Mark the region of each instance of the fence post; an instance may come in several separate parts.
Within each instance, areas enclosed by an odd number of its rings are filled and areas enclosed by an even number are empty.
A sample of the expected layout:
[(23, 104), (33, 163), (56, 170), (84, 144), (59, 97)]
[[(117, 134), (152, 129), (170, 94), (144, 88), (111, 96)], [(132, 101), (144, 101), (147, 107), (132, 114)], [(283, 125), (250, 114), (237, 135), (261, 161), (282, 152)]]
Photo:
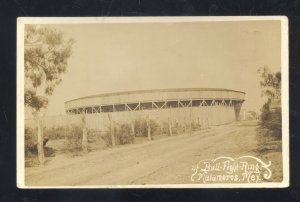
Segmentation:
[(192, 132), (192, 128), (193, 122), (192, 116), (191, 112), (192, 114), (191, 107), (189, 107), (189, 133), (191, 137), (193, 130)]
[(38, 132), (37, 137), (37, 142), (38, 158), (39, 162), (42, 167), (44, 164), (44, 155), (43, 138), (43, 126), (40, 114), (40, 112), (37, 112), (35, 115), (35, 116), (37, 123)]
[(82, 143), (82, 151), (86, 153), (88, 152), (87, 147), (88, 149), (87, 133), (86, 120), (86, 112), (84, 112), (83, 115), (82, 122), (83, 128)]
[(172, 131), (172, 126), (171, 121), (169, 116), (168, 118), (168, 122), (169, 132), (170, 136), (173, 136)]
[(131, 130), (134, 137), (135, 135), (135, 133), (134, 122), (131, 122)]
[(147, 130), (148, 136), (148, 140), (152, 140), (151, 134), (151, 130), (150, 123), (149, 115), (148, 114), (146, 120), (147, 118), (146, 122), (147, 120)]
[(112, 145), (114, 148), (116, 144), (115, 141), (114, 126), (114, 120), (113, 122), (112, 117), (110, 113), (108, 113), (108, 117), (110, 122), (110, 131), (112, 143)]

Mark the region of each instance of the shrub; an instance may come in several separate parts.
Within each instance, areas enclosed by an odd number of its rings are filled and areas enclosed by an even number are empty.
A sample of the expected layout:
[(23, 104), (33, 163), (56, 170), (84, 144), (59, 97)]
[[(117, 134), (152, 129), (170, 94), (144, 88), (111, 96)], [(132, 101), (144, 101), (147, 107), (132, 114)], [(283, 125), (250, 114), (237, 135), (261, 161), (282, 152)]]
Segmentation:
[(281, 138), (282, 128), (282, 122), (281, 111), (282, 110), (278, 109), (277, 110), (269, 112), (268, 115), (268, 119), (263, 121), (262, 124), (262, 126), (268, 129), (273, 132), (271, 133), (277, 138)]
[(150, 119), (150, 126), (151, 134), (153, 135), (161, 133), (159, 124), (155, 121), (152, 119)]
[(32, 154), (31, 150), (37, 143), (37, 128), (35, 128), (25, 127), (25, 157), (29, 157), (33, 155), (35, 154)]
[(281, 108), (279, 108), (273, 111), (270, 110), (270, 104), (271, 102), (269, 98), (268, 102), (263, 105), (261, 117), (261, 126), (271, 131), (271, 134), (273, 134), (273, 136), (277, 138), (281, 138), (282, 128), (282, 121)]
[[(123, 123), (125, 124), (116, 124), (115, 128), (114, 126), (114, 130), (115, 140), (117, 145), (129, 144), (134, 142), (134, 135), (132, 132), (130, 124)], [(106, 146), (111, 146), (112, 144), (112, 142), (110, 130), (109, 129), (109, 133), (108, 131), (105, 136), (102, 136), (102, 139), (106, 142)]]
[(131, 128), (129, 124), (122, 124), (115, 128), (116, 145), (117, 144), (121, 144), (120, 145), (126, 144), (133, 143), (134, 139), (134, 136), (132, 132)]
[(138, 119), (134, 121), (134, 126), (135, 136), (138, 137), (146, 137), (147, 135), (147, 123), (145, 119)]
[(191, 126), (192, 131), (196, 131), (201, 129), (201, 125), (198, 123), (193, 122), (192, 121)]
[[(37, 157), (38, 152), (37, 145), (37, 128), (35, 128), (25, 127), (25, 157), (28, 158), (33, 157)], [(49, 140), (48, 138), (44, 138), (44, 155), (47, 157), (54, 156), (55, 151), (53, 148), (47, 147), (45, 146), (48, 140)]]
[(164, 122), (162, 123), (161, 132), (162, 134), (166, 134), (170, 135), (169, 130), (169, 126), (168, 122)]
[[(139, 119), (135, 120), (134, 124), (135, 136), (140, 137), (147, 137), (148, 133), (148, 129), (147, 120), (145, 119)], [(159, 124), (155, 121), (151, 119), (150, 118), (149, 122), (151, 133), (152, 135), (156, 134), (161, 133)]]
[(67, 146), (67, 150), (70, 151), (81, 151), (82, 145), (82, 134), (83, 130), (82, 126), (76, 125), (72, 125), (68, 130), (67, 134), (66, 132)]
[(58, 127), (53, 127), (49, 129), (48, 128), (44, 128), (44, 137), (46, 137), (50, 139), (51, 140), (62, 139), (67, 135), (68, 129), (65, 127), (61, 127), (62, 126)]
[(112, 141), (110, 132), (106, 132), (105, 136), (102, 136), (103, 141), (106, 143), (106, 146), (111, 146), (112, 145)]

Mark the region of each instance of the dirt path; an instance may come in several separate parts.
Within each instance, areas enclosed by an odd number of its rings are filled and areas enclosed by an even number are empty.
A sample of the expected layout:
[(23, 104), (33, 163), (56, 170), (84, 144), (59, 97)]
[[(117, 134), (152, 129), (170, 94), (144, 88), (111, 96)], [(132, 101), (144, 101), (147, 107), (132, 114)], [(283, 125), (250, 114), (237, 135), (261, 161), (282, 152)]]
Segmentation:
[(257, 147), (257, 140), (255, 136), (255, 130), (258, 124), (254, 121), (248, 121), (213, 127), (212, 129), (195, 133), (191, 136), (186, 134), (172, 137), (137, 145), (128, 145), (120, 146), (114, 149), (92, 152), (83, 156), (75, 157), (57, 156), (43, 168), (39, 167), (26, 168), (25, 180), (27, 185), (41, 186), (62, 185), (74, 186), (75, 185), (110, 185), (133, 184), (137, 185), (146, 184), (180, 184), (185, 183), (190, 184), (191, 169), (199, 160), (215, 158), (221, 156), (229, 156), (234, 158), (244, 155), (257, 155), (255, 151)]

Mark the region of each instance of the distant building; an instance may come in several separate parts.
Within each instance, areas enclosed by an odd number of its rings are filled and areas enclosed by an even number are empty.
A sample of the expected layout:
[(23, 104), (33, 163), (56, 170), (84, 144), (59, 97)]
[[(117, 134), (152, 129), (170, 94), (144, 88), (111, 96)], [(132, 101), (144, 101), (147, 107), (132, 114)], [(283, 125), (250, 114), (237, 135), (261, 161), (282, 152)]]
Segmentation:
[(80, 114), (84, 113), (87, 115), (87, 119), (97, 119), (96, 122), (103, 126), (107, 121), (107, 114), (110, 114), (114, 121), (121, 123), (122, 122), (130, 122), (139, 118), (148, 117), (160, 123), (171, 121), (172, 122), (178, 122), (182, 123), (195, 122), (201, 125), (217, 125), (231, 122), (239, 119), (241, 106), (245, 98), (245, 93), (240, 91), (225, 89), (197, 88), (188, 88), (186, 89), (169, 89), (153, 90), (131, 91), (127, 92), (111, 93), (95, 95), (79, 98), (65, 102), (65, 109), (67, 114)]

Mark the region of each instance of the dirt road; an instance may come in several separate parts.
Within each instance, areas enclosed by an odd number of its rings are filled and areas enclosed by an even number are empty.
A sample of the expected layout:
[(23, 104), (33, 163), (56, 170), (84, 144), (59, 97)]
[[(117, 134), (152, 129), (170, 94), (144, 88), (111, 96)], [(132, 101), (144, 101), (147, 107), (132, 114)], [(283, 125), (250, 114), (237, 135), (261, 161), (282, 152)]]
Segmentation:
[[(26, 168), (25, 179), (26, 185), (42, 186), (61, 185), (67, 186), (82, 185), (119, 185), (126, 184), (131, 185), (154, 184), (191, 184), (190, 178), (192, 173), (191, 167), (199, 161), (205, 159), (210, 159), (222, 156), (229, 156), (235, 158), (244, 155), (250, 155), (257, 156), (256, 150), (257, 146), (256, 130), (257, 124), (255, 121), (243, 121), (220, 126), (216, 126), (208, 130), (197, 132), (191, 135), (186, 134), (170, 137), (141, 144), (125, 145), (112, 149), (108, 149), (100, 151), (96, 151), (76, 157), (68, 157), (61, 155), (55, 156), (45, 167), (32, 167)], [(280, 154), (276, 154), (276, 158), (280, 158)]]

